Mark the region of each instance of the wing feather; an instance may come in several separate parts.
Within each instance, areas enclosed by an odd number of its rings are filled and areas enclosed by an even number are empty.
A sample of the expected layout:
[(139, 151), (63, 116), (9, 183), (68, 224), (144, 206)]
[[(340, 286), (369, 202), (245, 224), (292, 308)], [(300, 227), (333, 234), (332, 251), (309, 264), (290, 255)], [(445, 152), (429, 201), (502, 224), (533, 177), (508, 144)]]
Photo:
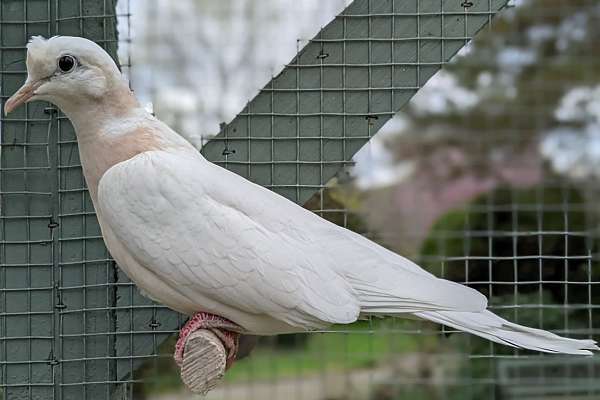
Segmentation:
[[(110, 169), (101, 179), (98, 192), (98, 205), (104, 221), (129, 252), (144, 266), (174, 287), (180, 287), (188, 292), (201, 294), (223, 304), (252, 314), (267, 315), (284, 322), (304, 329), (321, 327), (333, 323), (347, 323), (356, 320), (359, 314), (358, 300), (350, 284), (326, 264), (317, 264), (292, 237), (279, 234), (263, 223), (264, 209), (256, 216), (226, 200), (230, 194), (228, 188), (211, 175), (212, 165), (196, 155), (155, 151), (139, 155)], [(141, 287), (154, 298), (161, 300), (161, 293), (155, 293), (152, 287)], [(260, 203), (262, 198), (253, 198), (250, 192), (244, 201)]]
[[(486, 308), (487, 299), (476, 291), (456, 283), (437, 278), (410, 261), (355, 233), (331, 223), (262, 187), (207, 161), (196, 153), (154, 151), (139, 155), (110, 169), (100, 181), (98, 202), (101, 212), (111, 229), (128, 250), (137, 257), (140, 263), (173, 286), (186, 290), (188, 297), (198, 293), (224, 305), (258, 315), (267, 315), (296, 327), (317, 328), (332, 323), (346, 323), (354, 321), (361, 314), (396, 314), (435, 310), (478, 312)], [(152, 293), (152, 288), (142, 288), (160, 301), (160, 293)]]

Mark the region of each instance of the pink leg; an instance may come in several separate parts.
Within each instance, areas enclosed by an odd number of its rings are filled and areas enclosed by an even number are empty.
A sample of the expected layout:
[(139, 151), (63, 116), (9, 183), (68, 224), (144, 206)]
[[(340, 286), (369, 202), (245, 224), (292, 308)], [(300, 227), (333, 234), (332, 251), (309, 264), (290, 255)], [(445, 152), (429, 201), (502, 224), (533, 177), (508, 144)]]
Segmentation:
[(227, 352), (227, 360), (226, 369), (230, 368), (234, 361), (238, 348), (239, 333), (243, 328), (225, 318), (208, 313), (200, 312), (191, 317), (185, 325), (180, 330), (179, 336), (175, 348), (174, 358), (178, 366), (182, 365), (185, 346), (188, 336), (193, 332), (197, 330), (204, 329), (209, 330), (215, 334), (222, 342)]

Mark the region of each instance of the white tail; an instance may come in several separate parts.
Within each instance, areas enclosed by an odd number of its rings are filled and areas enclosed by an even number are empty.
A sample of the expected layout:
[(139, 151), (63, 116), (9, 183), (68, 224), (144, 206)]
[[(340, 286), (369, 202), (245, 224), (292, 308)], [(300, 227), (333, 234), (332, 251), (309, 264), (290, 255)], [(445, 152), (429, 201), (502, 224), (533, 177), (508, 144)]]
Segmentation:
[(579, 340), (562, 337), (547, 331), (527, 327), (512, 323), (486, 310), (479, 312), (433, 311), (426, 311), (414, 313), (418, 317), (471, 333), (495, 342), (510, 346), (515, 347), (550, 353), (559, 353), (579, 355), (591, 355), (591, 350), (600, 350), (594, 340)]

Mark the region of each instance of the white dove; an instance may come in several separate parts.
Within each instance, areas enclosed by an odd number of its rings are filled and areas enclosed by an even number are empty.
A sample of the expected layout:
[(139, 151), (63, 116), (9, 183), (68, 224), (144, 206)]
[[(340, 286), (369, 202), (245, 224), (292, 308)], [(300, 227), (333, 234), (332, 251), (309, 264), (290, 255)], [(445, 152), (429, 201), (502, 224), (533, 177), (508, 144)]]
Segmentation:
[(112, 58), (98, 45), (80, 37), (33, 37), (26, 48), (28, 77), (25, 83), (5, 104), (5, 114), (27, 101), (42, 100), (56, 104), (73, 123), (78, 139), (81, 163), (105, 242), (112, 256), (137, 286), (151, 298), (187, 315), (193, 315), (201, 327), (206, 320), (221, 320), (250, 334), (267, 335), (321, 329), (333, 324), (347, 324), (368, 316), (415, 316), (471, 333), (502, 344), (544, 352), (587, 355), (598, 348), (594, 340), (576, 340), (512, 323), (486, 310), (488, 300), (477, 291), (462, 285), (435, 277), (412, 262), (353, 232), (338, 226), (270, 191), (208, 161), (182, 137), (140, 107)]

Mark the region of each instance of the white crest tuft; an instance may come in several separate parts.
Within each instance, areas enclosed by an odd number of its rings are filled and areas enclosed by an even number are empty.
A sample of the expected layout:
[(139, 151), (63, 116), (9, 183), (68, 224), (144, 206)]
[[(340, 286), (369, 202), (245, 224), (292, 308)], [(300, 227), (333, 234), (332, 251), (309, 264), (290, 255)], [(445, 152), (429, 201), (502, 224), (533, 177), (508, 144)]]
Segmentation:
[(43, 36), (32, 36), (27, 45), (27, 50), (34, 53), (41, 51), (45, 45), (47, 41)]

